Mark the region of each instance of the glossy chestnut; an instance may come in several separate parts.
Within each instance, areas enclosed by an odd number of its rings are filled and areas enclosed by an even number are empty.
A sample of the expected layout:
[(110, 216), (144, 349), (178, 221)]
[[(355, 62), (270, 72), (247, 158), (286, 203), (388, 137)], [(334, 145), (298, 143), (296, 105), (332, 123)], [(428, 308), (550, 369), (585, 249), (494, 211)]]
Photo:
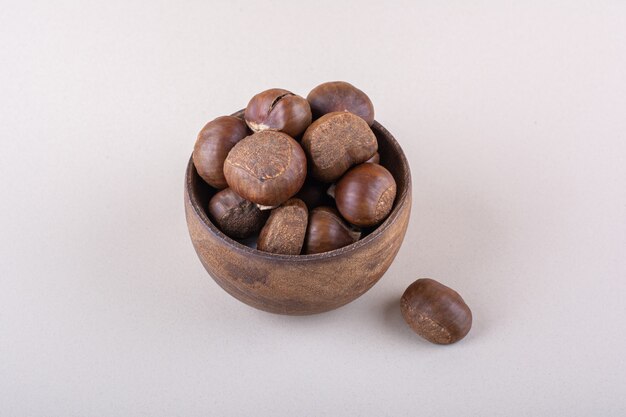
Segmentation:
[(374, 120), (374, 108), (372, 103), (368, 96), (362, 91), (351, 84), (343, 81), (325, 82), (316, 87), (308, 94), (307, 99), (311, 107), (314, 118), (318, 118), (328, 113), (339, 111), (347, 111), (355, 114), (362, 118), (371, 126)]
[(249, 102), (244, 114), (245, 121), (252, 130), (256, 132), (266, 130), (270, 130), (281, 131), (293, 137), (300, 135), (311, 124), (312, 118), (310, 106), (307, 100), (287, 90), (274, 88), (264, 91), (254, 96)]
[(333, 112), (325, 115), (315, 121), (305, 132), (302, 139), (302, 146), (306, 153), (309, 161), (311, 175), (316, 179), (323, 182), (334, 182), (344, 174), (351, 166), (365, 162), (377, 152), (378, 148), (377, 140), (373, 132), (363, 119), (349, 112)]
[(208, 204), (208, 212), (212, 220), (215, 222), (222, 232), (232, 238), (241, 239), (249, 237), (260, 230), (267, 216), (253, 203), (241, 197), (230, 188), (227, 188), (216, 193), (210, 200)]
[(335, 209), (327, 206), (323, 206), (313, 209), (310, 213), (304, 247), (304, 254), (315, 254), (335, 250), (353, 243), (359, 240), (361, 236), (361, 232), (357, 229), (346, 223)]
[(265, 130), (251, 135), (240, 141), (231, 149), (224, 163), (224, 175), (230, 187), (244, 198), (258, 204), (266, 206), (277, 206), (287, 200), (298, 192), (306, 179), (307, 165), (306, 156), (298, 143), (288, 135), (281, 132)]
[(424, 278), (415, 281), (407, 288), (401, 298), (401, 309), (404, 319), (415, 332), (432, 343), (441, 344), (451, 344), (463, 339), (471, 329), (472, 321), (472, 315), (471, 311), (460, 295), (452, 289), (432, 279)]
[(396, 183), (390, 172), (381, 165), (373, 163), (364, 163), (351, 169), (337, 182), (334, 192), (335, 199), (338, 210), (348, 222), (361, 227), (375, 226), (383, 221), (391, 211), (396, 195)]
[(222, 189), (228, 186), (224, 176), (223, 169), (224, 162), (229, 152), (235, 144), (248, 135), (249, 131), (245, 123), (242, 119), (231, 116), (221, 116), (207, 123), (198, 134), (192, 157), (198, 173), (208, 184), (217, 189)]

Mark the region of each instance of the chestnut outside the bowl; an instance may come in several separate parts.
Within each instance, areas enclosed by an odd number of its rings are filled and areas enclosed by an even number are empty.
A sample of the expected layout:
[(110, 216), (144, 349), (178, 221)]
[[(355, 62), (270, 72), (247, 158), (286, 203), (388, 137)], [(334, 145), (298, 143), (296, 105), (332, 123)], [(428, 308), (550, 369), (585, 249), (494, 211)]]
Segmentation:
[[(401, 245), (408, 225), (411, 207), (411, 179), (409, 165), (401, 148), (392, 135), (377, 122), (371, 126), (377, 138), (382, 164), (391, 172), (397, 184), (397, 194), (392, 211), (385, 221), (365, 237), (351, 245), (328, 252), (310, 255), (282, 255), (263, 252), (246, 246), (226, 236), (211, 222), (206, 212), (208, 201), (216, 191), (209, 186), (199, 177), (191, 159), (188, 164), (185, 182), (185, 207), (187, 223), (192, 242), (198, 256), (207, 271), (222, 288), (238, 300), (258, 309), (278, 314), (303, 315), (325, 312), (347, 304), (360, 296), (373, 286), (389, 268)], [(243, 110), (233, 115), (243, 118)]]

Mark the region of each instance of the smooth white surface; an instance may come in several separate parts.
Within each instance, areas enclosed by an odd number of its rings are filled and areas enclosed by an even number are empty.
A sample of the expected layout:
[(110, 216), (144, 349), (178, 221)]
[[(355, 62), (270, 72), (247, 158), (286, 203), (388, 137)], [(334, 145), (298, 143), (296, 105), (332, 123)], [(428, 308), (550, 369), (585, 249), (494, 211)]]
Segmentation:
[[(453, 3), (319, 2), (2, 2), (0, 17), (0, 416), (9, 416), (466, 416), (625, 416), (626, 402), (626, 2), (581, 2)], [(399, 139), (412, 165), (415, 206), (405, 243), (389, 272), (368, 294), (338, 311), (311, 317), (283, 317), (256, 311), (232, 299), (206, 275), (191, 246), (183, 217), (183, 173), (197, 133), (206, 121), (244, 107), (251, 95), (269, 87), (283, 87), (304, 95), (319, 82), (346, 79), (366, 91), (375, 103), (378, 119)], [(457, 289), (473, 310), (475, 325), (466, 339), (450, 347), (432, 346), (411, 333), (401, 319), (397, 301), (408, 283), (427, 275)]]

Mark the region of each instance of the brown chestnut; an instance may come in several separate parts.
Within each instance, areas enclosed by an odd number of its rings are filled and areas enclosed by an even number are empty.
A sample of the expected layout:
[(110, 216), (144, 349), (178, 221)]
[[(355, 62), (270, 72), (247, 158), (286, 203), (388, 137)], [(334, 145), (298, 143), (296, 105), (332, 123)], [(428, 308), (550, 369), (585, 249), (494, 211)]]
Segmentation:
[(396, 195), (396, 183), (390, 172), (381, 165), (373, 163), (364, 163), (349, 170), (337, 183), (334, 191), (335, 201), (338, 209), (342, 216), (350, 223), (363, 227), (376, 225), (382, 222), (391, 211)]
[(472, 323), (472, 315), (471, 311), (462, 298), (456, 291), (434, 280), (427, 278), (415, 280), (407, 289), (401, 297), (401, 309), (404, 319), (416, 333), (431, 342), (438, 344), (450, 344), (458, 341), (465, 337), (470, 330)]
[(231, 116), (221, 116), (207, 123), (199, 133), (195, 144), (192, 158), (197, 171), (201, 178), (210, 185), (217, 189), (222, 189), (228, 186), (223, 173), (223, 164), (230, 150), (235, 144), (248, 135), (248, 130), (244, 120)]
[(306, 180), (300, 191), (295, 196), (299, 198), (307, 205), (309, 211), (316, 207), (324, 205), (333, 205), (334, 201), (332, 199), (327, 193), (329, 187), (328, 184), (322, 183), (309, 177)]
[(230, 151), (224, 163), (224, 175), (230, 187), (244, 198), (258, 204), (266, 206), (277, 206), (296, 194), (302, 186), (306, 177), (307, 168), (306, 156), (298, 143), (288, 135), (281, 132), (265, 130), (251, 135), (238, 142)]
[(301, 199), (293, 198), (288, 200), (277, 208), (273, 209), (265, 225), (261, 230), (257, 243), (257, 249), (262, 251), (280, 254), (297, 255), (301, 252), (304, 241), (307, 228), (308, 216), (308, 211), (305, 204)]
[(227, 188), (216, 193), (210, 200), (208, 206), (208, 212), (211, 218), (223, 233), (233, 238), (240, 239), (246, 238), (257, 232), (261, 227), (265, 219), (264, 213), (253, 203), (244, 199), (236, 193), (231, 188)]
[(360, 117), (348, 112), (335, 112), (324, 115), (314, 122), (305, 132), (301, 144), (307, 154), (310, 165), (311, 175), (316, 179), (323, 182), (333, 182), (343, 175), (351, 166), (365, 162), (377, 152), (378, 146), (376, 137), (368, 125)]
[(372, 103), (368, 96), (362, 91), (351, 84), (341, 81), (327, 82), (314, 88), (307, 97), (309, 103), (314, 117), (317, 118), (325, 114), (338, 111), (347, 111), (355, 114), (364, 119), (370, 127), (373, 123), (374, 119), (374, 108)]
[(330, 207), (322, 206), (314, 209), (310, 212), (308, 226), (304, 246), (304, 254), (310, 254), (321, 253), (337, 249), (353, 243), (359, 240), (361, 236), (361, 232), (344, 221), (336, 210)]
[(364, 162), (369, 163), (373, 163), (380, 164), (380, 156), (378, 152), (376, 152), (373, 156), (366, 161)]
[(293, 137), (302, 133), (311, 124), (312, 118), (311, 110), (307, 100), (287, 90), (274, 88), (264, 91), (254, 96), (247, 105), (244, 115), (245, 121), (250, 128), (256, 132), (266, 130), (272, 130), (281, 131)]

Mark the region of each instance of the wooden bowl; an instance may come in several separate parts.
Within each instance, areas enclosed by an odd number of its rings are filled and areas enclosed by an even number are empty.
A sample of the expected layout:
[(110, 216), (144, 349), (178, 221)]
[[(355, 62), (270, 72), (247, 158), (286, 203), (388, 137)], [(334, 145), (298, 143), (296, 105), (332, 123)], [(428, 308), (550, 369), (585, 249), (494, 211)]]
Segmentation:
[[(378, 140), (381, 162), (392, 174), (397, 184), (397, 196), (392, 211), (386, 220), (368, 235), (353, 244), (333, 251), (310, 255), (280, 255), (263, 252), (246, 246), (226, 236), (211, 222), (205, 210), (209, 200), (215, 191), (200, 178), (190, 158), (186, 172), (185, 187), (185, 207), (188, 229), (196, 252), (206, 270), (221, 287), (235, 298), (255, 308), (273, 313), (293, 315), (304, 315), (325, 312), (347, 304), (363, 294), (379, 280), (393, 261), (402, 243), (409, 221), (411, 206), (411, 179), (409, 165), (401, 148), (392, 135), (379, 122), (374, 122), (372, 128)], [(233, 115), (242, 117), (243, 110)]]

